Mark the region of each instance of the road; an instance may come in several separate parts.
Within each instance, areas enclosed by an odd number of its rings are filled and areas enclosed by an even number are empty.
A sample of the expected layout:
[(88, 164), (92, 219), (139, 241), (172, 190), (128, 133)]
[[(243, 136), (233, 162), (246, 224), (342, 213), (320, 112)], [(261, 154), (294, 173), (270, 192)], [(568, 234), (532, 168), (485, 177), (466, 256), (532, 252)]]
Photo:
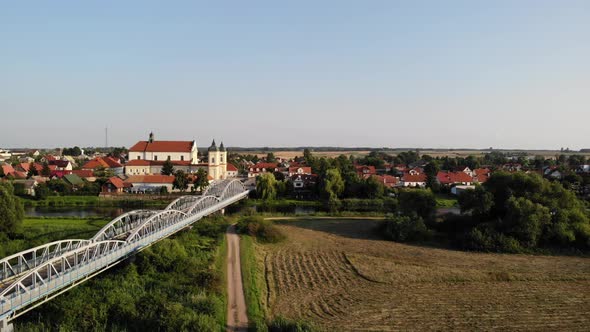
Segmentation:
[(227, 256), (227, 292), (228, 296), (227, 325), (227, 331), (247, 331), (248, 324), (241, 272), (239, 237), (236, 232), (235, 225), (230, 225), (226, 231), (228, 249)]

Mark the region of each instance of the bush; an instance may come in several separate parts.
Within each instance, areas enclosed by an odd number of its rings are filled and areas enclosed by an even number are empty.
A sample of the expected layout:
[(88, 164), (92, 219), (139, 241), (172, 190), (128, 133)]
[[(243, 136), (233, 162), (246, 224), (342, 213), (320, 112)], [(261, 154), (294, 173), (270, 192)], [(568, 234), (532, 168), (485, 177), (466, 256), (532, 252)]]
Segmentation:
[(239, 232), (255, 237), (261, 242), (272, 243), (276, 243), (281, 241), (285, 239), (285, 235), (278, 229), (274, 226), (270, 220), (266, 220), (259, 216), (247, 216), (240, 219), (236, 225)]
[(384, 233), (387, 238), (399, 242), (424, 240), (430, 237), (430, 232), (424, 223), (423, 219), (415, 215), (410, 216), (395, 216), (385, 221)]
[(308, 322), (300, 320), (290, 320), (283, 317), (278, 316), (268, 323), (268, 328), (269, 332), (309, 332), (318, 331), (318, 329)]

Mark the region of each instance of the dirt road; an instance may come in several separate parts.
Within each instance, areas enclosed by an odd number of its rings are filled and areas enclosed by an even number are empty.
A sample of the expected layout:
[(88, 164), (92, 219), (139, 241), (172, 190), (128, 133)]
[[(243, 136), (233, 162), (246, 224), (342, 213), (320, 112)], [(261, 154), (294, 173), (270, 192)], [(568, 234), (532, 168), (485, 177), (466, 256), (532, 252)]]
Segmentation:
[(228, 247), (227, 258), (227, 277), (228, 287), (227, 291), (228, 295), (227, 326), (227, 331), (247, 331), (248, 323), (243, 288), (241, 270), (240, 255), (239, 236), (236, 234), (235, 225), (230, 225), (227, 230), (227, 243)]

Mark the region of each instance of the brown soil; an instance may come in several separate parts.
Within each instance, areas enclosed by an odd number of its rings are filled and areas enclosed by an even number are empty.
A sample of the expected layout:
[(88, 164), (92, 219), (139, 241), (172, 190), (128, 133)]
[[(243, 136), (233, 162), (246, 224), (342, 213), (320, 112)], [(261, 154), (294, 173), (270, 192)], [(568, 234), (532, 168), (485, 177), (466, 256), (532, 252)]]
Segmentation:
[(471, 253), (407, 245), (376, 239), (372, 230), (378, 221), (372, 220), (333, 220), (326, 219), (284, 222), (279, 227), (289, 238), (283, 244), (259, 246), (258, 254), (262, 256), (269, 291), (267, 295), (270, 314), (309, 320), (329, 330), (371, 331), (424, 330), (521, 330), (538, 331), (542, 330), (567, 331), (587, 330), (590, 325), (590, 259), (577, 257), (511, 255)]

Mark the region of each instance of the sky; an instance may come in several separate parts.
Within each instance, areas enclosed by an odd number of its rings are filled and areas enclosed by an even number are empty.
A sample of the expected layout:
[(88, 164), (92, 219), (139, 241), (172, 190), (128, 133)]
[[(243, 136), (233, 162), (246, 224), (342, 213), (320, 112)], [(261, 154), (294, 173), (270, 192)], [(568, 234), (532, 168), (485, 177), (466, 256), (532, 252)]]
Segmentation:
[(590, 148), (590, 1), (499, 0), (433, 1), (306, 1), (0, 1), (0, 147), (22, 147), (105, 146), (105, 128), (108, 128), (108, 145), (129, 147), (153, 131), (158, 140), (196, 140), (199, 146), (208, 146), (213, 138), (230, 146), (295, 146), (479, 148), (570, 149)]

